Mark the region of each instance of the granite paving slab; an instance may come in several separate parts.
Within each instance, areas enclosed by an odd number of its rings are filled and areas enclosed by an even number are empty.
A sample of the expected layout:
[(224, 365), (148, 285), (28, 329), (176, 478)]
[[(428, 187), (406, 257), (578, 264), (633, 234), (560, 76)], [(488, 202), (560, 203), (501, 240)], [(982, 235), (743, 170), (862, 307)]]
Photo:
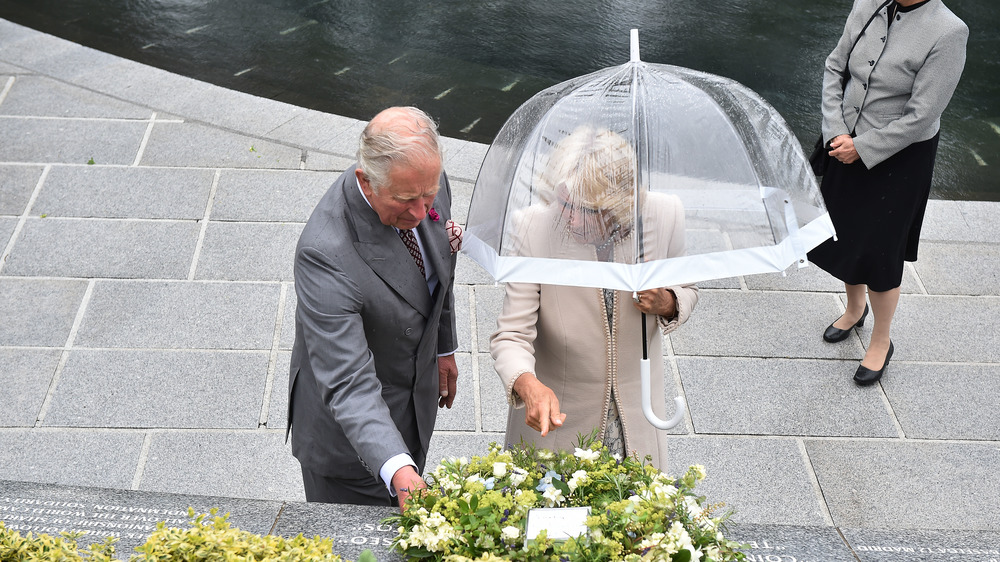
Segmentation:
[(291, 353), (282, 351), (277, 353), (272, 377), (267, 417), (264, 423), (268, 429), (283, 429), (287, 427), (287, 408), (289, 391), (288, 387), (289, 383)]
[(65, 345), (89, 283), (83, 280), (17, 279), (0, 277), (0, 319), (0, 346), (38, 346), (61, 347)]
[(317, 171), (330, 171), (341, 172), (347, 169), (354, 163), (355, 159), (353, 156), (334, 155), (312, 150), (306, 151), (305, 162), (305, 169)]
[(0, 119), (4, 125), (0, 129), (0, 161), (17, 161), (27, 163), (51, 163), (86, 164), (92, 160), (96, 164), (129, 165), (133, 163), (148, 124), (144, 121), (54, 119), (7, 117)]
[(43, 166), (25, 165), (0, 164), (0, 215), (6, 215), (19, 216), (24, 213), (29, 200), (44, 170)]
[(504, 288), (500, 286), (477, 285), (472, 288), (476, 304), (475, 310), (476, 318), (476, 328), (478, 351), (488, 353), (490, 349), (490, 337), (497, 327), (497, 319), (502, 309), (504, 296)]
[(148, 119), (152, 112), (148, 109), (101, 94), (82, 89), (44, 76), (23, 76), (17, 78), (0, 107), (0, 115), (94, 118)]
[[(482, 432), (501, 433), (501, 440), (506, 431), (509, 408), (504, 387), (499, 376), (495, 371), (492, 357), (486, 353), (478, 353), (477, 357), (478, 361), (478, 376), (480, 392)], [(517, 415), (525, 415), (524, 409), (515, 411)]]
[(360, 135), (368, 122), (359, 120), (347, 124), (345, 127), (341, 128), (325, 142), (314, 147), (320, 151), (330, 154), (347, 158), (354, 162), (359, 143)]
[(820, 293), (702, 290), (696, 307), (686, 324), (670, 334), (674, 353), (680, 355), (841, 359), (860, 359), (864, 353), (860, 340), (856, 335), (836, 345), (825, 343), (821, 335), (828, 325), (842, 314), (842, 308), (836, 295)]
[(339, 175), (327, 172), (252, 170), (225, 170), (220, 174), (217, 190), (212, 206), (211, 219), (219, 221), (264, 221), (305, 223), (319, 201)]
[(396, 535), (396, 526), (384, 522), (385, 519), (398, 514), (398, 510), (392, 507), (370, 506), (346, 506), (311, 503), (289, 503), (284, 506), (271, 534), (290, 537), (301, 533), (308, 537), (319, 536), (332, 538), (333, 550), (348, 560), (356, 561), (364, 550), (370, 549), (379, 562), (402, 562), (403, 558), (391, 550), (390, 546)]
[(479, 432), (474, 433), (464, 432), (454, 432), (436, 431), (432, 436), (428, 451), (426, 464), (424, 473), (432, 471), (440, 464), (441, 460), (454, 457), (463, 457), (481, 456), (488, 452), (490, 443), (495, 442), (499, 444), (503, 443), (503, 433)]
[(222, 431), (202, 430), (180, 431), (153, 431), (151, 440), (138, 488), (147, 491), (289, 501), (304, 501), (304, 493), (300, 466), (291, 453), (291, 445), (284, 442), (285, 429), (247, 431)]
[(116, 488), (129, 488), (133, 480), (144, 437), (142, 433), (131, 431), (112, 431), (104, 429), (75, 429), (0, 429), (0, 450), (4, 451), (4, 462), (0, 464), (0, 479), (18, 481)]
[(30, 74), (30, 71), (19, 66), (11, 64), (4, 62), (0, 62), (0, 75), (9, 75)]
[(755, 275), (749, 275), (744, 277), (747, 288), (754, 290), (785, 291), (830, 292), (844, 292), (844, 284), (817, 266), (810, 264), (809, 266), (801, 269), (796, 265), (791, 266), (783, 273), (770, 273)]
[(444, 168), (449, 173), (449, 178), (460, 179), (472, 184), (477, 180), (480, 168), (490, 145), (479, 143), (458, 140), (445, 137), (443, 141), (445, 152)]
[[(15, 218), (0, 217), (0, 249), (5, 249), (10, 242), (19, 220)], [(0, 250), (0, 256), (3, 256), (3, 250)]]
[(930, 200), (921, 231), (921, 241), (964, 241), (986, 243), (1000, 243), (1000, 236), (992, 226), (1000, 209), (1000, 202), (978, 201), (942, 201)]
[(143, 350), (73, 350), (63, 368), (44, 420), (45, 426), (127, 428), (257, 428), (269, 359), (268, 352), (153, 351)]
[(712, 504), (724, 502), (726, 508), (735, 510), (731, 520), (735, 523), (821, 526), (830, 524), (799, 440), (787, 438), (711, 437), (678, 437), (668, 440), (668, 473), (675, 476), (683, 475), (691, 465), (699, 464), (705, 467), (708, 476), (695, 489)]
[(195, 272), (195, 279), (212, 280), (245, 281), (292, 281), (294, 277), (294, 258), (296, 245), (305, 223), (242, 223), (210, 221), (207, 226), (203, 243)]
[(468, 210), (471, 199), (473, 184), (459, 179), (452, 180), (449, 175), (449, 180), (452, 190), (452, 217), (455, 222), (461, 225), (465, 225), (467, 221)]
[(997, 328), (997, 320), (1000, 316), (1000, 297), (988, 296), (975, 297), (952, 296), (902, 295), (893, 319), (894, 361), (967, 362), (1000, 363), (1000, 332)]
[(829, 439), (805, 441), (806, 450), (834, 522), (839, 527), (878, 529), (1000, 530), (1000, 513), (995, 509), (1000, 503), (1000, 482), (996, 477), (996, 468), (1000, 463), (1000, 450), (992, 443)]
[(279, 340), (279, 348), (284, 349), (291, 350), (294, 344), (295, 332), (295, 319), (297, 303), (297, 298), (293, 283), (290, 282), (282, 284), (284, 291), (283, 293), (284, 297), (282, 316), (282, 321)]
[(962, 364), (934, 363), (930, 364), (906, 364), (902, 373), (884, 377), (881, 384), (905, 437), (912, 439), (950, 439), (980, 441), (1000, 441), (1000, 364)]
[(242, 350), (271, 349), (276, 320), (279, 286), (272, 283), (227, 283), (205, 282), (117, 281), (97, 281), (75, 342), (76, 346), (101, 348), (222, 349)]
[(468, 352), (474, 351), (472, 337), (472, 322), (470, 310), (475, 306), (474, 302), (471, 302), (474, 297), (474, 289), (466, 285), (459, 284), (456, 278), (456, 283), (453, 290), (454, 296), (454, 314), (456, 323), (458, 350)]
[(192, 221), (162, 221), (119, 219), (88, 220), (84, 219), (47, 217), (27, 219), (3, 270), (6, 275), (34, 276), (183, 279), (187, 277), (200, 230), (199, 225)]
[(742, 358), (709, 358), (692, 357), (677, 359), (695, 431), (700, 434), (880, 437), (898, 437), (899, 433), (878, 389), (858, 387), (851, 379), (856, 366), (854, 362), (805, 360)]
[(133, 167), (81, 166), (52, 166), (32, 207), (32, 214), (36, 216), (44, 213), (51, 217), (158, 219), (200, 219), (204, 217), (215, 173), (210, 170)]
[(266, 137), (282, 142), (301, 147), (314, 147), (323, 146), (337, 141), (345, 130), (352, 126), (356, 128), (361, 121), (354, 119), (309, 109), (304, 109), (290, 119), (266, 133)]
[[(249, 168), (299, 169), (302, 156), (300, 149), (195, 123), (169, 123), (159, 123), (153, 128), (140, 163), (145, 166)], [(0, 159), (4, 155), (2, 137), (0, 137)]]
[(1000, 202), (992, 201), (956, 201), (955, 203), (960, 209), (965, 222), (968, 226), (967, 237), (971, 241), (979, 241), (993, 243), (1000, 243), (1000, 234), (994, 226), (997, 217), (1000, 212)]
[(1000, 244), (990, 244), (952, 241), (954, 242), (925, 242), (920, 245), (920, 260), (913, 264), (915, 269), (928, 293), (936, 295), (985, 295), (1000, 296)]
[(843, 528), (841, 532), (851, 545), (852, 549), (862, 562), (937, 562), (941, 561), (992, 562), (1000, 559), (1000, 533), (980, 530), (959, 530), (949, 531), (927, 530), (892, 530)]
[(219, 516), (229, 514), (229, 521), (232, 526), (251, 533), (263, 535), (270, 531), (282, 507), (281, 502), (118, 490), (106, 488), (73, 486), (42, 486), (24, 482), (0, 481), (0, 518), (6, 521), (8, 527), (25, 535), (29, 532), (36, 534), (43, 533), (56, 536), (63, 531), (86, 531), (85, 538), (80, 541), (81, 545), (101, 542), (106, 537), (115, 537), (116, 558), (124, 560), (155, 531), (157, 523), (163, 521), (168, 527), (189, 528), (188, 508), (194, 509), (196, 514), (207, 514), (217, 507)]
[(58, 350), (0, 348), (0, 380), (4, 381), (5, 392), (0, 393), (0, 427), (31, 427), (35, 425), (36, 417), (40, 411), (62, 353)]
[(746, 562), (855, 562), (856, 558), (835, 527), (825, 526), (759, 525), (734, 523), (727, 524), (723, 532), (726, 538), (742, 543)]

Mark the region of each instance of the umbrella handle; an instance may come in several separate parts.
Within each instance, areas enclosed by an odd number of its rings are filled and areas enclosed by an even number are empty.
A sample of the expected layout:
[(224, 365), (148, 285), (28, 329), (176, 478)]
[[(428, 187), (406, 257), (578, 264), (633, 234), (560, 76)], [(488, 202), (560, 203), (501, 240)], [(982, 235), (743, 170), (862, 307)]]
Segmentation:
[(650, 384), (650, 368), (648, 359), (640, 359), (640, 366), (641, 392), (642, 409), (645, 416), (651, 425), (659, 429), (664, 430), (670, 429), (678, 425), (684, 419), (685, 400), (681, 395), (674, 398), (676, 410), (672, 418), (668, 420), (662, 420), (654, 413), (652, 408)]

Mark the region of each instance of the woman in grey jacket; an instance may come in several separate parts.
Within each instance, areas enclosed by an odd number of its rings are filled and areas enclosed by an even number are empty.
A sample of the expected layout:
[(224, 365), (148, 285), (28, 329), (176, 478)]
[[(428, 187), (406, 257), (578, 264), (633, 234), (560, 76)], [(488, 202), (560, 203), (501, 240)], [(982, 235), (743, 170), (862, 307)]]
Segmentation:
[[(826, 61), (822, 96), (823, 132), (832, 160), (822, 179), (821, 190), (839, 238), (822, 244), (808, 254), (811, 261), (844, 282), (848, 301), (845, 313), (826, 329), (824, 339), (829, 342), (846, 340), (852, 328), (862, 326), (868, 312), (867, 293), (875, 320), (870, 344), (853, 380), (865, 386), (880, 380), (894, 351), (889, 329), (898, 302), (904, 261), (916, 261), (919, 235), (929, 193), (940, 128), (940, 117), (952, 97), (964, 67), (969, 28), (939, 0), (855, 0), (841, 39)], [(847, 66), (846, 84), (841, 81)]]

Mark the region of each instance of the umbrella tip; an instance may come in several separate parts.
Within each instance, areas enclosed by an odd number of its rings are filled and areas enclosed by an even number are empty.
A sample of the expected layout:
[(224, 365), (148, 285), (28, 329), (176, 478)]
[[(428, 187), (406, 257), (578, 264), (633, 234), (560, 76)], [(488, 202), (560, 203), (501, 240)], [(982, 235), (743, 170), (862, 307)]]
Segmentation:
[(638, 29), (630, 29), (630, 62), (639, 62), (640, 60), (639, 50), (638, 33)]

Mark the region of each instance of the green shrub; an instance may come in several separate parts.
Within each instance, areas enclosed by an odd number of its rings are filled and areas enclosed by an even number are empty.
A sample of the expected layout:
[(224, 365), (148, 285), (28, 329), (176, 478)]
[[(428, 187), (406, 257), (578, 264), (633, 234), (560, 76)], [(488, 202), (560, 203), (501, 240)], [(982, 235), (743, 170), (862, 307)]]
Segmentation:
[[(272, 535), (256, 535), (232, 527), (228, 520), (229, 515), (217, 516), (217, 510), (213, 509), (210, 514), (195, 515), (194, 509), (189, 509), (190, 528), (184, 529), (169, 527), (160, 522), (145, 544), (135, 549), (136, 553), (127, 558), (131, 562), (173, 561), (194, 562), (223, 561), (229, 562), (246, 561), (316, 561), (339, 562), (342, 557), (332, 553), (332, 539), (318, 537), (306, 538), (301, 535), (289, 539)], [(62, 537), (53, 537), (45, 534), (21, 536), (19, 532), (9, 530), (0, 521), (0, 562), (56, 561), (65, 562), (87, 561), (92, 562), (109, 562), (115, 560), (114, 538), (107, 538), (104, 543), (92, 545), (83, 551), (78, 550), (77, 541), (84, 533), (62, 533)], [(366, 550), (360, 560), (374, 562), (374, 556)]]

